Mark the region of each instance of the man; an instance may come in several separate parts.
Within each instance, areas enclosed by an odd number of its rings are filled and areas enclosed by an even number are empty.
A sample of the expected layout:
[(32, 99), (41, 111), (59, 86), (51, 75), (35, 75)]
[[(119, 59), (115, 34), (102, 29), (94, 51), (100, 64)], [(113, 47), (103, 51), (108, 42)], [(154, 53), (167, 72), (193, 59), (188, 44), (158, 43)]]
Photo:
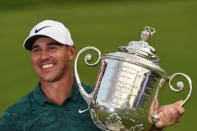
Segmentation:
[[(80, 94), (72, 73), (71, 64), (75, 57), (76, 52), (74, 44), (69, 31), (62, 23), (55, 21), (50, 20), (46, 20), (37, 24), (31, 31), (24, 43), (24, 48), (31, 52), (32, 67), (37, 74), (39, 78), (40, 82), (36, 86), (34, 90), (20, 100), (15, 104), (8, 108), (0, 119), (0, 131), (16, 131), (20, 130), (25, 131), (65, 131), (95, 131), (100, 130), (93, 123), (91, 119), (90, 115), (88, 111), (81, 113), (78, 111), (87, 109), (87, 105)], [(159, 108), (158, 107), (157, 101), (152, 104), (151, 113), (157, 112), (160, 118), (160, 119), (155, 125), (156, 130), (160, 130), (160, 129), (176, 123), (185, 110), (180, 105), (181, 101), (170, 105), (166, 105)], [(84, 85), (86, 90), (90, 92), (91, 91), (91, 87), (87, 85)]]

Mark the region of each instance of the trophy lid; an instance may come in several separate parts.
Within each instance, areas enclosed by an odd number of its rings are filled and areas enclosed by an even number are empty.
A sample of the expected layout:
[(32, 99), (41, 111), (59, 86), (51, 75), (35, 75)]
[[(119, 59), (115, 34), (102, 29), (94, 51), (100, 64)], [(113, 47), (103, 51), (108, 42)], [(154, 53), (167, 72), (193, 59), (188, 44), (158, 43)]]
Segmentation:
[(119, 47), (119, 49), (122, 53), (123, 52), (131, 54), (142, 57), (144, 58), (152, 61), (156, 63), (154, 64), (158, 64), (159, 60), (158, 56), (154, 53), (156, 53), (156, 50), (147, 43), (147, 40), (151, 38), (155, 32), (155, 29), (151, 27), (146, 26), (144, 29), (144, 31), (142, 31), (141, 36), (141, 40), (139, 41), (132, 41), (128, 43), (128, 46), (123, 46)]
[(165, 78), (168, 78), (167, 74), (165, 72), (159, 65), (159, 59), (157, 55), (156, 54), (156, 50), (147, 43), (147, 40), (151, 38), (155, 32), (155, 29), (151, 27), (146, 26), (142, 32), (141, 35), (141, 40), (139, 41), (132, 41), (128, 43), (128, 46), (123, 46), (119, 47), (119, 52), (105, 54), (103, 57), (104, 58), (112, 59), (123, 60), (137, 65), (142, 66), (151, 70), (155, 71)]

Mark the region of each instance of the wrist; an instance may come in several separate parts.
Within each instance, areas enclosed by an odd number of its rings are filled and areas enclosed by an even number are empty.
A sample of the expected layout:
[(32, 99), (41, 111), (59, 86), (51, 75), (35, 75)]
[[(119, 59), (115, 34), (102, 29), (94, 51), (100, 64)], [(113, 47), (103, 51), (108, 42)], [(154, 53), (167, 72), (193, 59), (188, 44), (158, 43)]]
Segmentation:
[(158, 128), (153, 124), (149, 129), (148, 131), (164, 131), (165, 128)]

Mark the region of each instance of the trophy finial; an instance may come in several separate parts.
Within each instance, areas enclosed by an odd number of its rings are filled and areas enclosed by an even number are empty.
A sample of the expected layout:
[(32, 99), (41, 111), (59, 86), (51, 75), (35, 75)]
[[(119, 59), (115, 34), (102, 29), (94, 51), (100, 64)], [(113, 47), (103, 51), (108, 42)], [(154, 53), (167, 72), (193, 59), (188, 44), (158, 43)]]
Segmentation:
[(146, 41), (151, 38), (154, 33), (155, 33), (155, 29), (153, 27), (145, 26), (144, 29), (144, 31), (142, 31), (141, 36), (142, 41)]

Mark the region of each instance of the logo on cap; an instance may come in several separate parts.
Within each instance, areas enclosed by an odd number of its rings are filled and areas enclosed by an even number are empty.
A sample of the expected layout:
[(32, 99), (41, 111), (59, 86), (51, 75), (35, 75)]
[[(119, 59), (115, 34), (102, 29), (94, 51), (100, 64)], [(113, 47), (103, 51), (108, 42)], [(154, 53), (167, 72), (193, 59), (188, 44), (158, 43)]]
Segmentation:
[(52, 27), (50, 26), (45, 26), (40, 28), (35, 30), (35, 33), (37, 33), (43, 29), (48, 27)]

